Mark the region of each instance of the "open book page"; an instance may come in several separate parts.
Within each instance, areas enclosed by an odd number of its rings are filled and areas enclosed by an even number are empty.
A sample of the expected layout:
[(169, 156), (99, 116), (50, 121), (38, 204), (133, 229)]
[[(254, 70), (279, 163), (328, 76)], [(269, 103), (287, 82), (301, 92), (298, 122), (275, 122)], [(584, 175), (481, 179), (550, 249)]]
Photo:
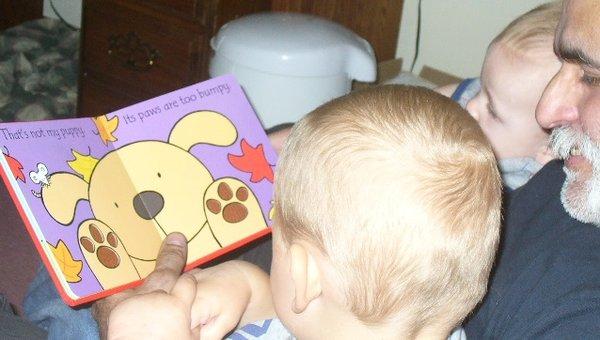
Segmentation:
[[(135, 285), (151, 271), (162, 240), (171, 232), (182, 232), (189, 241), (188, 268), (196, 266), (242, 245), (269, 232), (273, 185), (273, 168), (277, 158), (257, 118), (239, 86), (232, 77), (225, 76), (187, 87), (100, 117), (41, 122), (0, 124), (0, 137), (6, 158), (2, 162), (6, 182), (37, 245), (65, 300), (73, 305), (93, 300)], [(10, 138), (20, 129), (28, 133), (30, 138)], [(35, 131), (42, 131), (42, 135), (35, 137)]]

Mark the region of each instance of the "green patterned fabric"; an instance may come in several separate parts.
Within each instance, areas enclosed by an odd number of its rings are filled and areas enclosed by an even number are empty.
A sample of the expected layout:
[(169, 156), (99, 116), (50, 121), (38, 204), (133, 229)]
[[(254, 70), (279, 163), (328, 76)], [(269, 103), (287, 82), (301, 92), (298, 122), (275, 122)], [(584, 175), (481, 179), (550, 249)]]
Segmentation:
[(69, 28), (59, 20), (45, 18), (24, 23), (6, 30), (0, 33), (0, 121), (25, 121), (74, 117), (76, 113), (79, 41), (79, 32)]

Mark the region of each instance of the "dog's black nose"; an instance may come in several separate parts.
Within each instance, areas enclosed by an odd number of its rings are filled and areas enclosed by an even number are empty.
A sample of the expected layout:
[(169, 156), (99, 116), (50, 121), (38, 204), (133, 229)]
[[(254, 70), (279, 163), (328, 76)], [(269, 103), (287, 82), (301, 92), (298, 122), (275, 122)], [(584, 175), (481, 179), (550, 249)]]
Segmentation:
[(155, 218), (158, 214), (163, 209), (164, 205), (164, 200), (161, 194), (154, 191), (145, 191), (136, 195), (133, 199), (133, 205), (136, 212), (141, 218), (148, 220)]

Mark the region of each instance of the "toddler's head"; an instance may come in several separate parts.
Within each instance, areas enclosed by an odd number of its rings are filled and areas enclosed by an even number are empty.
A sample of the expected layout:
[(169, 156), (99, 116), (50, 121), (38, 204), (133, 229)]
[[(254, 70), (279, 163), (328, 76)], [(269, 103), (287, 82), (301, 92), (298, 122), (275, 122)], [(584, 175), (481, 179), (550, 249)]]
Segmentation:
[(336, 329), (353, 327), (345, 321), (351, 320), (373, 331), (392, 329), (392, 334), (412, 336), (449, 331), (466, 316), (484, 294), (499, 235), (501, 185), (492, 149), (475, 120), (454, 102), (432, 91), (421, 88), (389, 85), (360, 91), (332, 101), (318, 108), (296, 124), (286, 142), (277, 166), (272, 285), (276, 310), (283, 322), (294, 334), (308, 336)]
[(492, 42), (488, 48), (481, 75), (481, 92), (467, 104), (467, 109), (478, 122), (489, 139), (499, 159), (522, 157), (530, 157), (542, 164), (548, 161), (548, 133), (535, 121), (535, 109), (545, 87), (560, 67), (560, 62), (553, 52), (554, 33), (561, 13), (561, 2), (552, 2), (538, 7), (522, 15), (509, 24)]

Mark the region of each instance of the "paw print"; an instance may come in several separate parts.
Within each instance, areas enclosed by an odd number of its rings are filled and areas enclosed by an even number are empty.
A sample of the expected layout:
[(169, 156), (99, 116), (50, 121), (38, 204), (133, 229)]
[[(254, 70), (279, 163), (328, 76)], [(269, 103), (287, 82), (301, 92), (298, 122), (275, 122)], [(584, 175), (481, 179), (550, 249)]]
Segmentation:
[[(213, 198), (206, 200), (206, 206), (209, 211), (214, 214), (217, 215), (221, 213), (224, 220), (229, 223), (239, 223), (246, 219), (248, 215), (248, 210), (244, 204), (249, 197), (249, 192), (246, 187), (242, 186), (235, 188), (235, 194), (230, 184), (224, 182), (220, 182), (217, 188), (218, 199)], [(233, 202), (234, 197), (235, 195), (235, 199)]]
[(243, 182), (235, 178), (227, 177), (216, 180), (208, 187), (205, 193), (204, 204), (207, 221), (212, 234), (214, 238), (221, 247), (229, 245), (237, 241), (246, 236), (252, 235), (266, 228), (266, 223), (261, 208), (255, 195), (249, 187)]
[(112, 288), (141, 279), (140, 276), (132, 261), (117, 234), (108, 226), (99, 220), (93, 219), (83, 221), (79, 226), (78, 231), (78, 238), (84, 258), (86, 262), (101, 286), (105, 289)]
[(91, 223), (87, 226), (88, 236), (81, 236), (79, 240), (83, 249), (92, 254), (95, 253), (99, 262), (105, 267), (112, 269), (118, 267), (122, 260), (116, 250), (119, 245), (119, 239), (113, 231), (110, 231), (105, 235), (95, 223)]

